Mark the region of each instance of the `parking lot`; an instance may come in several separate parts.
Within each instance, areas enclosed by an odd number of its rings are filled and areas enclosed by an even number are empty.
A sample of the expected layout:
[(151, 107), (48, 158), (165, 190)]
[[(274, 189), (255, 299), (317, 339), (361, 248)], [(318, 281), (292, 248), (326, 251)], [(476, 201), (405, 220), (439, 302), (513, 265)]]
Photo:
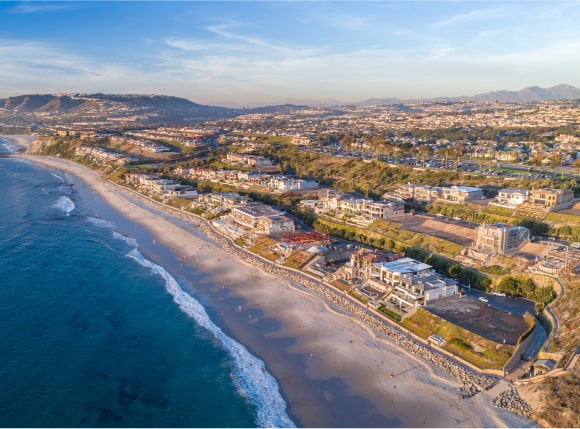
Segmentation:
[(465, 296), (461, 298), (458, 295), (446, 298), (438, 299), (427, 305), (425, 309), (441, 318), (497, 343), (504, 343), (510, 345), (515, 345), (519, 337), (527, 328), (523, 316), (499, 310), (473, 296)]

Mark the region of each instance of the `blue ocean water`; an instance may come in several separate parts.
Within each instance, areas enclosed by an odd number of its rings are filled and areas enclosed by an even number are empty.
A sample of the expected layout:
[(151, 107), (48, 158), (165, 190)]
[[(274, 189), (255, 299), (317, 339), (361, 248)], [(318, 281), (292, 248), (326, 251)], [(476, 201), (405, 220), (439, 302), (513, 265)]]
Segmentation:
[[(263, 362), (253, 356), (240, 344), (227, 336), (211, 321), (202, 305), (184, 290), (166, 270), (143, 257), (136, 241), (117, 232), (110, 220), (96, 217), (71, 185), (63, 178), (26, 160), (15, 158), (0, 158), (0, 306), (0, 427), (293, 427), (275, 380), (265, 370)], [(0, 138), (0, 153), (12, 151)]]

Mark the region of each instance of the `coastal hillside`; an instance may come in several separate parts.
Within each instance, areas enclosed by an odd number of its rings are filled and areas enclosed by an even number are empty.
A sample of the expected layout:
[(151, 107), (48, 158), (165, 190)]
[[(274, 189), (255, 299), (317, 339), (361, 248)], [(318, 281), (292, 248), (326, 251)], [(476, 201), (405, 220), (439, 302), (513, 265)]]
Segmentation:
[(46, 112), (50, 113), (63, 112), (84, 111), (88, 109), (93, 109), (98, 108), (98, 101), (87, 98), (74, 98), (67, 96), (41, 95), (21, 95), (23, 96), (11, 97), (0, 101), (0, 106), (9, 111), (18, 112)]
[(111, 120), (146, 123), (183, 123), (234, 117), (241, 113), (237, 110), (221, 107), (203, 105), (178, 97), (157, 95), (119, 94), (31, 94), (0, 99), (0, 108), (5, 114), (23, 121), (35, 118), (42, 118), (42, 123), (49, 124), (56, 121), (65, 122), (95, 122)]
[(23, 95), (0, 99), (0, 123), (33, 129), (49, 126), (85, 123), (117, 126), (124, 125), (129, 127), (165, 124), (177, 125), (195, 123), (211, 120), (228, 119), (244, 114), (288, 112), (307, 108), (306, 106), (286, 105), (267, 106), (250, 109), (237, 109), (199, 104), (184, 98), (163, 95), (119, 94), (80, 94), (41, 94)]

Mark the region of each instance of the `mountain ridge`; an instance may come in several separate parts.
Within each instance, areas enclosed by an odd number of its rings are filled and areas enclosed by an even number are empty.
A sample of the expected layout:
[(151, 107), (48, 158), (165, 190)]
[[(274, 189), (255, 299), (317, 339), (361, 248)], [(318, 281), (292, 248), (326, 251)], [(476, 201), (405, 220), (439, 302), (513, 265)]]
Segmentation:
[(510, 103), (535, 102), (554, 100), (554, 101), (571, 100), (575, 100), (580, 99), (580, 89), (567, 84), (560, 84), (555, 86), (547, 88), (542, 88), (538, 86), (527, 87), (517, 91), (500, 90), (483, 93), (472, 96), (446, 97), (424, 98), (402, 100), (397, 98), (373, 98), (354, 103), (351, 105), (366, 106), (381, 104), (398, 104), (414, 102), (437, 101), (457, 102), (458, 101), (482, 101)]
[(99, 115), (105, 117), (112, 114), (123, 116), (139, 115), (148, 120), (171, 122), (201, 121), (230, 118), (246, 113), (269, 113), (309, 107), (356, 106), (391, 105), (419, 102), (441, 102), (482, 101), (509, 103), (537, 102), (551, 100), (580, 100), (580, 89), (566, 84), (560, 84), (549, 88), (534, 86), (524, 88), (518, 91), (501, 90), (488, 92), (472, 96), (405, 99), (391, 97), (387, 98), (373, 98), (351, 103), (342, 103), (327, 99), (323, 101), (292, 99), (290, 103), (249, 108), (231, 108), (199, 104), (187, 99), (173, 96), (150, 94), (105, 94), (101, 93), (89, 94), (29, 94), (0, 99), (0, 109), (17, 113), (40, 113), (49, 114), (64, 113), (73, 116)]

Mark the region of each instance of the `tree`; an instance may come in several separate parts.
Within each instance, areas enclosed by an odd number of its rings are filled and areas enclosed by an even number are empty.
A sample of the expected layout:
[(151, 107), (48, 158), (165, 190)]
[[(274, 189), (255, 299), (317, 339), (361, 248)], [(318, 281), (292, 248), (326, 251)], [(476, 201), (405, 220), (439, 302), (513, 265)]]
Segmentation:
[(437, 152), (437, 154), (444, 157), (445, 166), (447, 163), (447, 159), (450, 153), (450, 151), (449, 147), (441, 147)]
[(580, 157), (579, 157), (573, 162), (573, 166), (577, 173), (580, 173)]
[(533, 294), (536, 288), (536, 286), (534, 282), (531, 278), (524, 278), (526, 279), (521, 279), (519, 282), (519, 288), (523, 296), (527, 297), (525, 298), (530, 298)]
[(561, 165), (564, 158), (563, 157), (563, 156), (557, 153), (553, 153), (550, 158), (550, 166), (553, 168), (557, 167)]
[(519, 283), (517, 279), (513, 277), (509, 276), (503, 278), (499, 283), (497, 289), (499, 291), (511, 295), (520, 295)]

